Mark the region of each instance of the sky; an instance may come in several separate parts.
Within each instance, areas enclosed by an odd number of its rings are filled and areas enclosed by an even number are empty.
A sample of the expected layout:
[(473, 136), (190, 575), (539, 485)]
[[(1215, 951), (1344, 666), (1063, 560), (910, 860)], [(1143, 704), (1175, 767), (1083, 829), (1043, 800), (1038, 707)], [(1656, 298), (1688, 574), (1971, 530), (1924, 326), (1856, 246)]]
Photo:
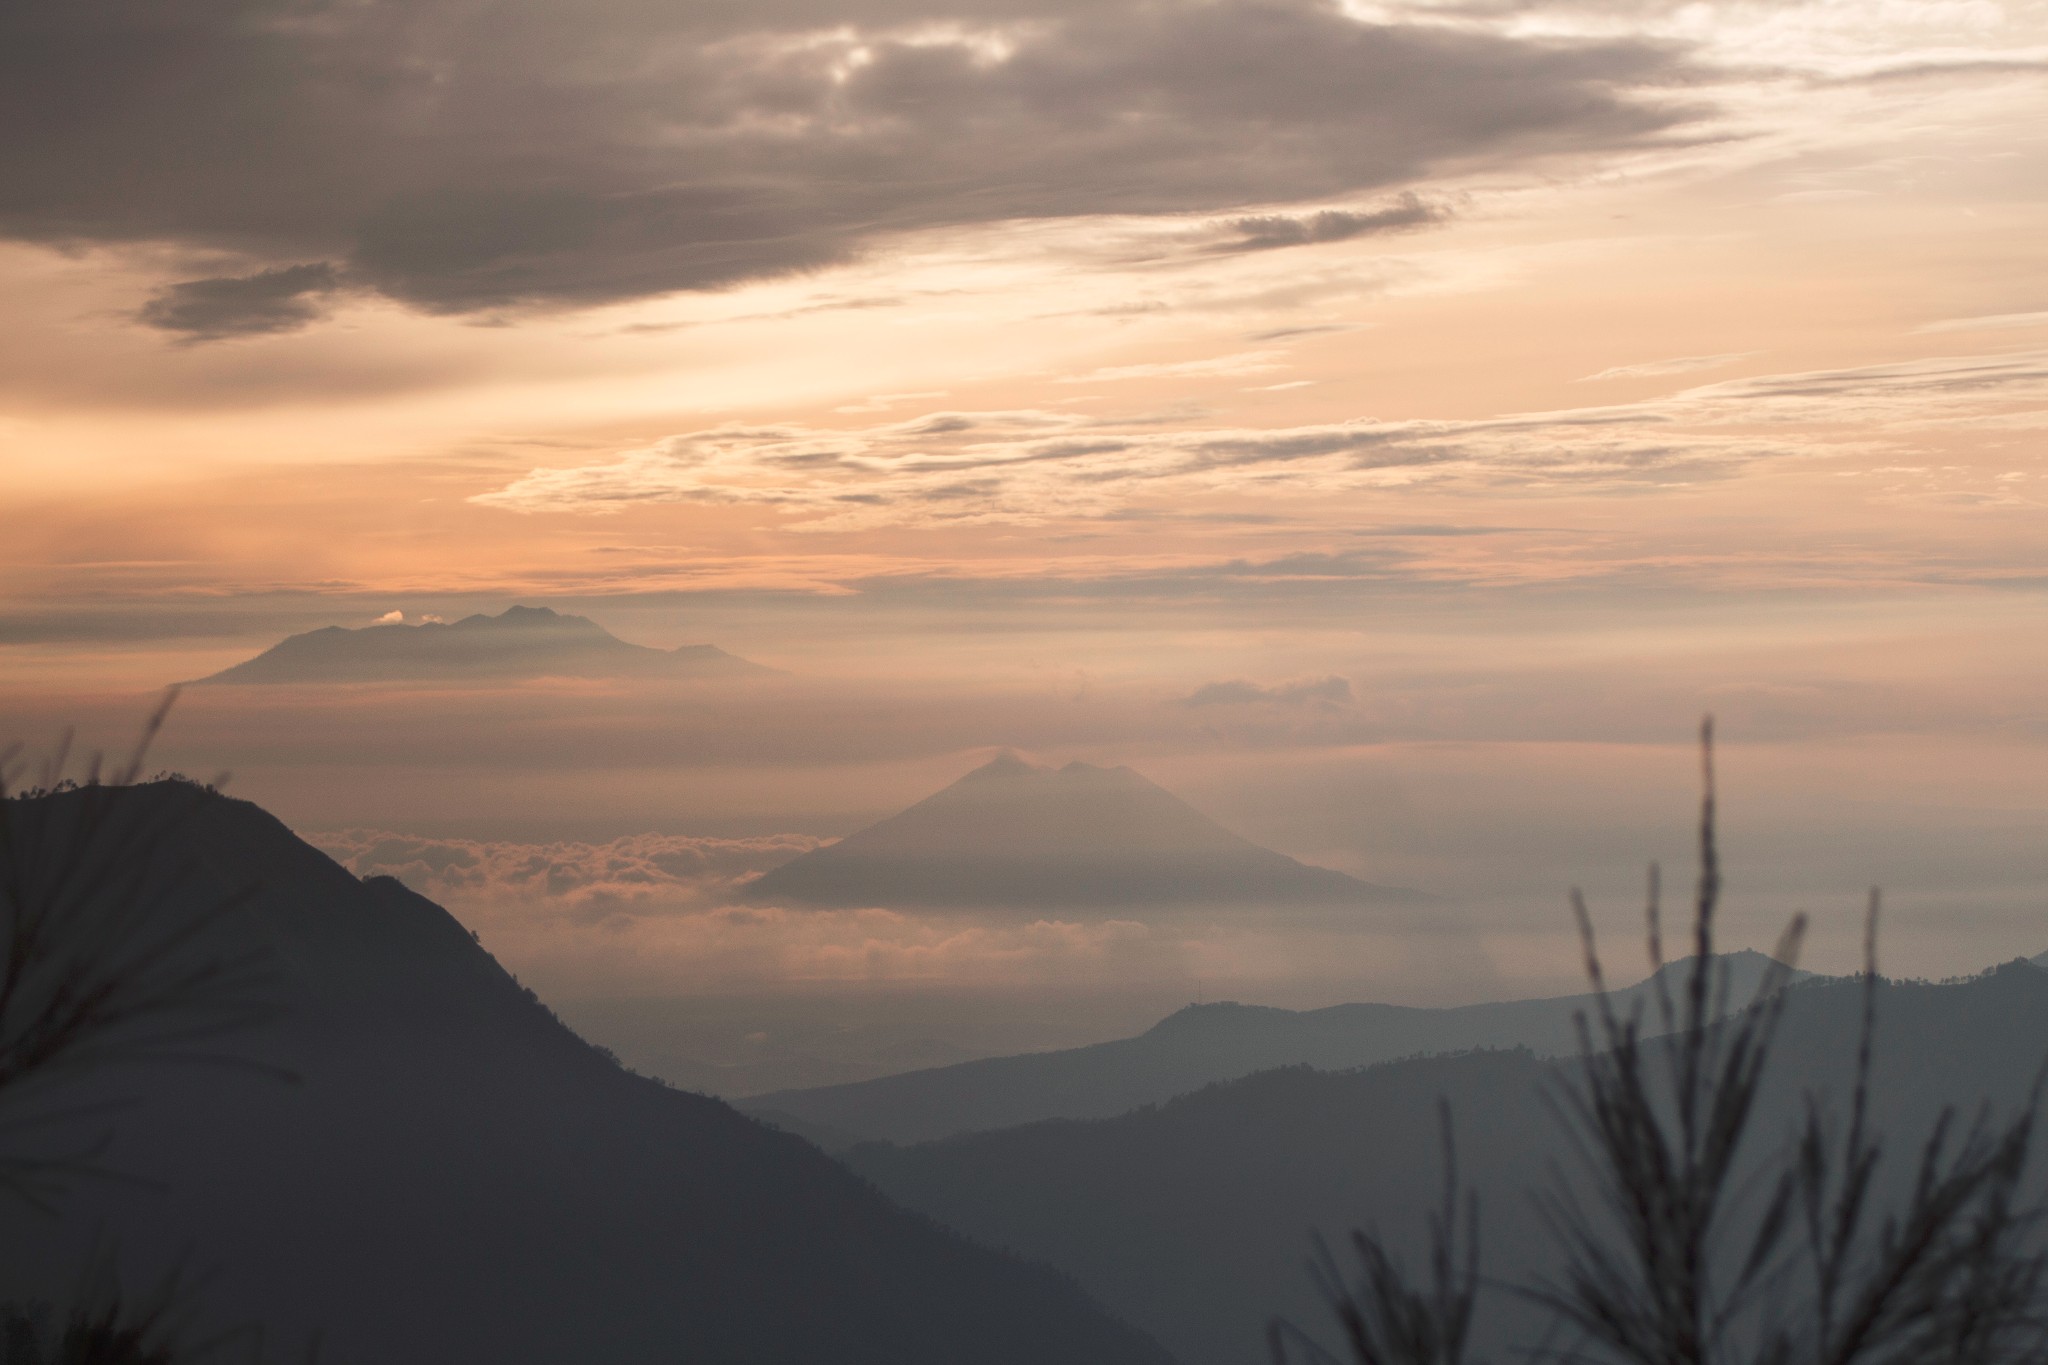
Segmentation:
[[(1734, 937), (1766, 947), (1793, 910), (1813, 913), (1812, 966), (1852, 965), (1865, 886), (1888, 888), (1887, 962), (1937, 977), (2048, 949), (2048, 449), (2048, 5), (2034, 0), (701, 0), (27, 0), (0, 17), (0, 507), (0, 736), (120, 746), (162, 685), (219, 670), (298, 630), (550, 604), (652, 646), (712, 642), (784, 674), (679, 692), (552, 681), (511, 688), (243, 689), (182, 700), (159, 755), (264, 804), (361, 870), (408, 868), (530, 981), (577, 997), (891, 981), (990, 990), (1073, 983), (1267, 998), (1455, 1000), (1571, 988), (1567, 886), (1585, 884), (1609, 933), (1630, 936), (1645, 861), (1687, 869), (1697, 722), (1720, 718)], [(1193, 928), (1081, 917), (1024, 924), (730, 906), (738, 880), (914, 801), (1002, 749), (1136, 767), (1236, 830), (1303, 859), (1442, 896), (1441, 914), (1331, 938), (1242, 921)]]

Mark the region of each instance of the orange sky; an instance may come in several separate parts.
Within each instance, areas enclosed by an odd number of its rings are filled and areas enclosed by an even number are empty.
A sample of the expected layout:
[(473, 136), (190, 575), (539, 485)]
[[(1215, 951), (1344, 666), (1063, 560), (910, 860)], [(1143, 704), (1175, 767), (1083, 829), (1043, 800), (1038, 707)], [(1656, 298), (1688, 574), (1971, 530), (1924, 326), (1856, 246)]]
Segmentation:
[[(1259, 8), (1230, 0), (1157, 7), (1145, 32), (1039, 5), (777, 2), (751, 31), (668, 34), (647, 59), (840, 82), (937, 61), (1015, 85), (1092, 52), (1169, 105), (1213, 166), (1170, 141), (1131, 152), (1131, 201), (1062, 107), (1064, 145), (1037, 149), (956, 113), (921, 157), (980, 156), (867, 204), (887, 158), (786, 142), (791, 222), (674, 242), (637, 220), (583, 255), (550, 244), (518, 288), (380, 248), (382, 212), (335, 200), (332, 232), (292, 203), (234, 222), (146, 176), (37, 177), (0, 218), (0, 709), (32, 740), (73, 715), (114, 734), (146, 690), (234, 663), (295, 629), (551, 601), (651, 645), (707, 640), (792, 672), (787, 694), (725, 700), (687, 743), (636, 740), (666, 712), (550, 694), (492, 702), (611, 758), (535, 757), (522, 777), (583, 793), (592, 816), (562, 837), (835, 835), (926, 791), (996, 745), (1136, 763), (1287, 852), (1476, 897), (1504, 945), (1575, 865), (1606, 877), (1682, 840), (1688, 728), (1714, 708), (1752, 781), (1760, 891), (1770, 902), (1887, 875), (1921, 889), (1898, 934), (1936, 972), (2048, 947), (2031, 832), (2048, 813), (2041, 735), (2048, 498), (2048, 5), (2011, 0), (1474, 6), (1287, 1), (1272, 15), (1398, 37), (1486, 99), (1529, 98), (1480, 132), (1380, 73), (1385, 104), (1296, 113), (1287, 68), (1250, 61), (1251, 101), (1216, 115), (1171, 77), (1204, 61), (1194, 37)], [(278, 699), (181, 716), (170, 758), (238, 779), (304, 828), (392, 823), (469, 838), (548, 838), (542, 798), (485, 793), (472, 774), (507, 766), (479, 727), (424, 771), (418, 737), (447, 724), (448, 699)], [(681, 114), (590, 191), (611, 204), (683, 175), (655, 156), (726, 156)], [(1218, 679), (1270, 689), (1334, 675), (1353, 692), (1340, 714), (1273, 700), (1219, 713), (1181, 704)], [(501, 177), (592, 134), (567, 113), (511, 149), (447, 137)], [(463, 59), (627, 100), (581, 66), (556, 70), (511, 40)], [(1617, 826), (1529, 860), (1563, 783), (1573, 811)], [(1318, 813), (1374, 773), (1409, 803), (1335, 823)], [(1995, 807), (1975, 872), (1955, 865), (1957, 801)], [(610, 0), (589, 21), (644, 35), (651, 9)], [(302, 293), (236, 292), (289, 269), (314, 270)], [(1556, 73), (1560, 60), (1613, 71), (1592, 94)], [(235, 122), (221, 164), (271, 155)], [(1442, 968), (1440, 990), (1472, 989), (1470, 955)]]

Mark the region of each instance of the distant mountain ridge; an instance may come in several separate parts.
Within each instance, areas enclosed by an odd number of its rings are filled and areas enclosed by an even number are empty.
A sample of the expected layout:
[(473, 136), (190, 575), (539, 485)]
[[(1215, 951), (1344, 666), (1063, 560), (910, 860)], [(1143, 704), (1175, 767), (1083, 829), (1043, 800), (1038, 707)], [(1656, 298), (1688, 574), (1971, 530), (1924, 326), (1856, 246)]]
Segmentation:
[(871, 906), (1040, 910), (1228, 905), (1305, 907), (1417, 905), (1432, 899), (1416, 891), (1376, 885), (1266, 849), (1230, 831), (1128, 767), (1107, 768), (1076, 762), (1054, 770), (1005, 753), (900, 813), (767, 872), (748, 889), (749, 899), (841, 907)]
[(197, 681), (207, 684), (268, 684), (451, 680), (507, 680), (548, 676), (597, 677), (704, 677), (767, 674), (775, 671), (702, 643), (665, 650), (625, 642), (586, 617), (559, 613), (550, 608), (513, 605), (497, 616), (475, 614), (453, 622), (391, 623), (355, 628), (331, 626), (289, 637), (255, 657)]
[[(959, 1365), (1173, 1365), (1166, 1353), (1045, 1268), (974, 1246), (889, 1202), (813, 1147), (712, 1101), (631, 1074), (565, 1028), (446, 912), (388, 877), (360, 881), (257, 808), (175, 781), (116, 791), (113, 824), (86, 854), (149, 849), (140, 884), (165, 888), (157, 912), (178, 916), (230, 902), (237, 910), (183, 950), (221, 961), (257, 949), (272, 961), (276, 1014), (234, 1036), (206, 1040), (209, 1052), (290, 1069), (296, 1084), (242, 1066), (89, 1072), (62, 1095), (86, 1138), (99, 1133), (100, 1100), (122, 1099), (114, 1141), (97, 1159), (122, 1178), (67, 1187), (51, 1217), (19, 1204), (0, 1223), (0, 1301), (70, 1290), (71, 1269), (113, 1248), (125, 1273), (143, 1287), (195, 1267), (178, 1305), (196, 1333), (261, 1326), (269, 1359), (304, 1359), (301, 1343), (320, 1335), (319, 1359), (342, 1365), (677, 1365)], [(16, 889), (83, 861), (40, 862), (73, 828), (89, 791), (9, 801), (10, 840), (0, 843), (0, 881)], [(47, 1134), (10, 1110), (6, 1141)]]
[[(1573, 1067), (1520, 1049), (1410, 1058), (1347, 1072), (1294, 1067), (1263, 1071), (1100, 1121), (1038, 1123), (910, 1146), (861, 1144), (844, 1158), (891, 1196), (987, 1243), (1047, 1260), (1193, 1365), (1243, 1365), (1266, 1358), (1265, 1327), (1276, 1312), (1330, 1340), (1337, 1333), (1305, 1266), (1311, 1228), (1326, 1234), (1350, 1270), (1341, 1242), (1351, 1227), (1376, 1227), (1426, 1280), (1426, 1220), (1438, 1207), (1443, 1152), (1436, 1105), (1448, 1101), (1456, 1128), (1458, 1170), (1478, 1194), (1485, 1277), (1519, 1283), (1556, 1268), (1554, 1246), (1532, 1193), (1559, 1174), (1590, 1201), (1557, 1118), (1558, 1096)], [(1880, 983), (1870, 1120), (1887, 1142), (1875, 1186), (1888, 1199), (1914, 1179), (1921, 1142), (1952, 1104), (1963, 1128), (1983, 1103), (2004, 1114), (2024, 1107), (2048, 1048), (2048, 972), (2019, 961), (1958, 984)], [(1787, 992), (1785, 1022), (1758, 1099), (1753, 1154), (1782, 1139), (1816, 1096), (1844, 1121), (1864, 998), (1860, 981), (1816, 979)], [(1528, 1302), (1503, 1291), (1483, 1301), (1468, 1359), (1519, 1359), (1539, 1341), (1540, 1318)]]
[[(1229, 1002), (1184, 1007), (1139, 1036), (1065, 1050), (982, 1059), (841, 1085), (774, 1092), (742, 1100), (739, 1107), (836, 1149), (860, 1139), (918, 1142), (1054, 1119), (1102, 1119), (1270, 1068), (1300, 1065), (1338, 1071), (1419, 1054), (1483, 1048), (1525, 1048), (1542, 1057), (1568, 1054), (1578, 1047), (1574, 1016), (1593, 1007), (1593, 997), (1582, 995), (1440, 1008), (1361, 1003), (1299, 1011)], [(1723, 953), (1735, 1004), (1748, 1000), (1771, 961), (1761, 952)], [(1652, 980), (1614, 993), (1622, 1009), (1643, 1004), (1650, 1031), (1656, 1032)], [(1688, 968), (1685, 962), (1667, 964), (1662, 974), (1668, 983)]]

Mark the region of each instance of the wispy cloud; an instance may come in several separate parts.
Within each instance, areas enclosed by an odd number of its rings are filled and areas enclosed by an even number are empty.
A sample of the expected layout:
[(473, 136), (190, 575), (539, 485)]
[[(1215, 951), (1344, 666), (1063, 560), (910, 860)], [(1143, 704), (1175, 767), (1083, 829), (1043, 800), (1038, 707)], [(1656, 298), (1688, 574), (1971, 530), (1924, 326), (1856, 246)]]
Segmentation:
[(900, 393), (877, 394), (862, 402), (836, 407), (835, 412), (851, 415), (885, 412), (915, 401), (942, 398), (948, 396), (945, 390), (932, 390)]
[(1166, 378), (1200, 378), (1251, 375), (1281, 369), (1285, 352), (1272, 350), (1260, 350), (1218, 357), (1175, 362), (1157, 362), (1100, 368), (1080, 374), (1061, 377), (1057, 382), (1065, 384), (1083, 384)]
[(1992, 330), (2048, 328), (2048, 310), (1964, 317), (1942, 320), (1925, 324), (1915, 329), (1916, 333), (1929, 334)]
[(1246, 216), (1232, 220), (1226, 225), (1234, 235), (1208, 248), (1223, 253), (1259, 251), (1345, 241), (1360, 237), (1412, 231), (1446, 222), (1450, 216), (1448, 209), (1409, 191), (1383, 207), (1364, 211), (1327, 209), (1311, 213)]
[(1369, 419), (1279, 428), (1173, 428), (1042, 410), (933, 413), (913, 420), (846, 430), (728, 425), (684, 434), (589, 465), (539, 469), (471, 501), (516, 512), (603, 512), (641, 503), (692, 502), (757, 505), (780, 510), (813, 529), (994, 520), (1038, 522), (1062, 516), (1110, 514), (1147, 492), (1291, 494), (1427, 485), (1508, 491), (1623, 491), (1728, 478), (1752, 463), (1848, 449), (1925, 425), (2014, 420), (2048, 402), (2048, 351), (2017, 355), (1961, 357), (1730, 380), (1640, 402), (1474, 419)]
[(1678, 357), (1611, 367), (1582, 377), (1581, 382), (1660, 377), (1696, 372), (1721, 367), (1754, 356), (1755, 352), (1729, 353)]

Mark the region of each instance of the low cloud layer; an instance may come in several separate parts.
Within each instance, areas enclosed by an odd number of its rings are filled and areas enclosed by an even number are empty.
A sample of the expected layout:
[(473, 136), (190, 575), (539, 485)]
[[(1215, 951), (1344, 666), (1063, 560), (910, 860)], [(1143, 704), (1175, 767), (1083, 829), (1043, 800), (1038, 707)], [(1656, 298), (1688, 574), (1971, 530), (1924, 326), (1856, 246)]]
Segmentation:
[(2034, 420), (2048, 397), (2048, 352), (1963, 357), (1735, 379), (1642, 402), (1475, 419), (1358, 420), (1268, 429), (1171, 428), (1090, 417), (1072, 411), (944, 412), (859, 429), (730, 425), (683, 434), (593, 465), (540, 469), (471, 501), (518, 512), (604, 512), (639, 503), (686, 502), (774, 507), (817, 529), (1000, 520), (1037, 523), (1063, 515), (1105, 515), (1151, 493), (1295, 494), (1431, 485), (1478, 490), (1630, 491), (1728, 478), (1752, 463), (1896, 441), (1916, 427)]
[[(0, 118), (15, 132), (0, 149), (0, 235), (36, 243), (167, 243), (217, 262), (143, 308), (145, 323), (195, 339), (284, 330), (317, 317), (320, 295), (338, 283), (441, 313), (600, 303), (806, 271), (850, 259), (882, 239), (919, 229), (1101, 214), (1226, 214), (1404, 186), (1441, 171), (1639, 145), (1698, 113), (1662, 95), (1693, 75), (1672, 44), (1514, 37), (1424, 23), (1359, 21), (1333, 0), (958, 0), (780, 0), (762, 5), (665, 5), (639, 0), (303, 5), (274, 0), (28, 0), (0, 11)], [(1240, 219), (1240, 250), (1330, 239), (1427, 223), (1435, 211), (1412, 199), (1387, 210)]]
[(950, 916), (908, 914), (884, 908), (827, 910), (729, 904), (733, 891), (760, 872), (824, 841), (800, 834), (734, 840), (645, 834), (601, 843), (523, 843), (424, 838), (382, 831), (355, 830), (307, 837), (358, 875), (392, 875), (446, 906), (516, 973), (553, 993), (610, 995), (794, 982), (986, 983), (1175, 977), (1182, 974), (1180, 940), (1135, 920), (1042, 920), (1008, 925)]
[(601, 843), (557, 842), (541, 844), (424, 838), (379, 831), (352, 831), (310, 836), (316, 844), (359, 876), (390, 875), (427, 896), (548, 904), (565, 913), (594, 918), (655, 908), (671, 911), (726, 902), (738, 885), (826, 841), (796, 834), (734, 839), (643, 834)]

